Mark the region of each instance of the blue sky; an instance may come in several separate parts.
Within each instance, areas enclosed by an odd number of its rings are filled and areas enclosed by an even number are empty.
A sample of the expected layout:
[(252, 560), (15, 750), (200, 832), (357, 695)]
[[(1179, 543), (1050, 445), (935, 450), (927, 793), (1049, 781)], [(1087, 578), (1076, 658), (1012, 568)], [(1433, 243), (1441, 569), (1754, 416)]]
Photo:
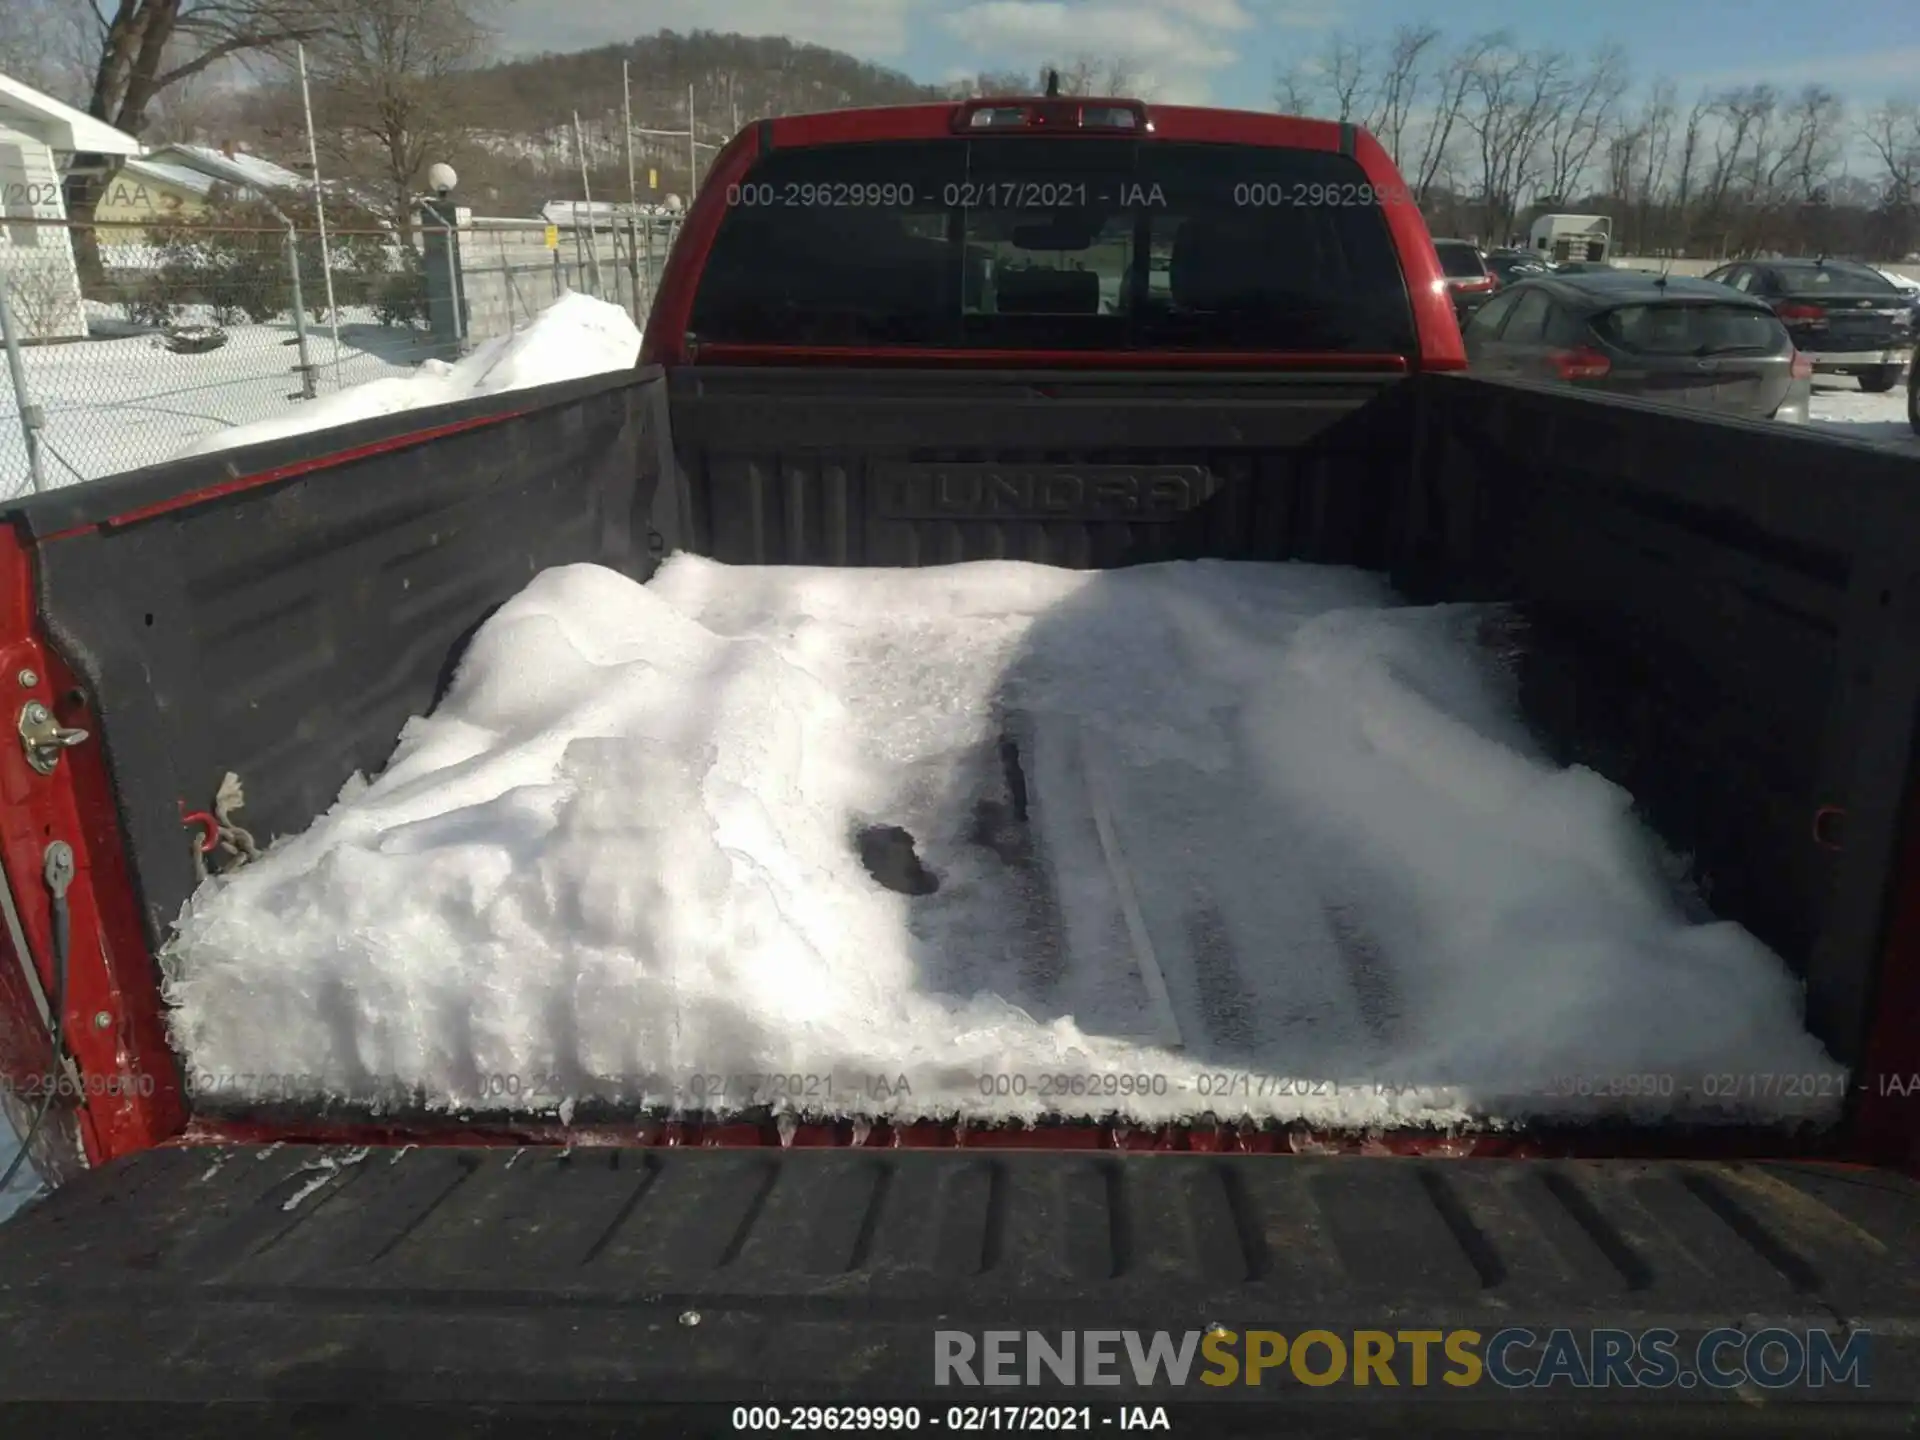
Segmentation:
[(1163, 97), (1267, 109), (1272, 102), (1274, 72), (1291, 59), (1319, 53), (1335, 30), (1357, 37), (1386, 37), (1399, 23), (1434, 23), (1450, 41), (1505, 27), (1521, 45), (1583, 51), (1608, 40), (1626, 47), (1637, 79), (1669, 74), (1687, 87), (1767, 79), (1790, 87), (1818, 80), (1867, 106), (1897, 93), (1920, 98), (1920, 0), (1657, 0), (1609, 0), (1605, 5), (1565, 5), (1549, 0), (1165, 0), (510, 0), (501, 25), (514, 50), (566, 49), (628, 39), (661, 27), (780, 34), (835, 46), (931, 81), (982, 68), (1028, 67), (1051, 55), (1121, 55), (1151, 67)]

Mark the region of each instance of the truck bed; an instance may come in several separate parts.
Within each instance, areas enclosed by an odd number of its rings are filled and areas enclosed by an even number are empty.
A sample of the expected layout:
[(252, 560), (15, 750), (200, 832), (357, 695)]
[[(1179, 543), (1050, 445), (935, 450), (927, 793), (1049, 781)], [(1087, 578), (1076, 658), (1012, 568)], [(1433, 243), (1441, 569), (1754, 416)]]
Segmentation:
[(209, 1098), (223, 1108), (383, 1105), (530, 1114), (783, 1111), (791, 1118), (1182, 1121), (1202, 1115), (1347, 1129), (1633, 1118), (1643, 1123), (1834, 1121), (1849, 1078), (1805, 1031), (1785, 962), (1684, 894), (1617, 786), (1543, 761), (1524, 731), (1506, 652), (1523, 643), (1497, 606), (1412, 606), (1361, 570), (1274, 562), (1174, 562), (1100, 574), (1003, 560), (921, 569), (728, 566), (677, 555), (644, 588), (601, 566), (549, 571), (486, 623), (436, 712), (409, 721), (392, 763), (303, 834), (197, 899), (166, 959), (175, 1040), (193, 1074), (244, 1077)]
[[(1838, 1395), (1821, 1418), (1751, 1396), (1701, 1411), (1699, 1396), (1641, 1394), (1629, 1400), (1425, 1391), (1422, 1404), (1452, 1406), (1457, 1421), (1611, 1434), (1903, 1423), (1919, 1377), (1920, 1189), (1904, 1178), (1796, 1163), (1428, 1161), (1347, 1158), (809, 1151), (420, 1149), (368, 1152), (278, 1146), (162, 1148), (82, 1179), (0, 1229), (0, 1392), (10, 1399), (138, 1399), (146, 1403), (322, 1399), (559, 1405), (636, 1401), (1206, 1402), (1224, 1421), (1236, 1403), (1337, 1405), (1344, 1426), (1405, 1425), (1393, 1401), (1301, 1387), (1053, 1386), (1010, 1392), (936, 1387), (931, 1383), (934, 1330), (1668, 1326), (1689, 1337), (1726, 1323), (1867, 1328), (1874, 1335), (1871, 1399), (1864, 1411)], [(1443, 1429), (1444, 1407), (1421, 1416), (1424, 1430)]]
[[(34, 582), (17, 592), (63, 658), (62, 718), (99, 738), (66, 754), (80, 815), (49, 816), (90, 845), (75, 895), (101, 903), (106, 944), (77, 951), (72, 1011), (121, 1023), (69, 1025), (85, 1074), (154, 1076), (158, 1091), (88, 1106), (96, 1144), (118, 1154), (190, 1127), (194, 1141), (85, 1172), (0, 1231), (7, 1396), (323, 1394), (352, 1377), (376, 1393), (738, 1396), (744, 1356), (764, 1395), (844, 1395), (849, 1375), (923, 1394), (930, 1316), (1217, 1320), (1216, 1296), (1247, 1298), (1227, 1323), (1525, 1316), (1682, 1327), (1753, 1313), (1881, 1326), (1887, 1390), (1910, 1397), (1915, 1254), (1912, 1101), (1887, 1083), (1910, 1073), (1916, 912), (1896, 906), (1920, 699), (1920, 498), (1903, 457), (1765, 428), (1456, 377), (711, 372), (613, 376), (353, 427), (324, 455), (303, 437), (38, 497), (13, 512)], [(1804, 985), (1807, 1029), (1849, 1073), (1847, 1154), (1894, 1167), (1644, 1160), (1647, 1135), (1600, 1135), (1595, 1161), (1417, 1161), (1312, 1155), (1324, 1136), (1166, 1133), (1135, 1155), (1118, 1127), (1030, 1132), (951, 1127), (931, 1154), (888, 1127), (725, 1133), (560, 1124), (515, 1161), (514, 1130), (487, 1117), (304, 1115), (353, 1141), (338, 1151), (248, 1148), (234, 1137), (304, 1133), (299, 1115), (190, 1111), (152, 994), (152, 962), (197, 883), (186, 813), (205, 806), (229, 771), (246, 783), (245, 823), (264, 841), (306, 831), (355, 773), (378, 774), (405, 722), (445, 699), (474, 635), (540, 571), (583, 564), (648, 582), (676, 552), (728, 566), (919, 567), (945, 562), (1034, 561), (1081, 571), (1195, 561), (1352, 567), (1381, 577), (1411, 604), (1504, 607), (1525, 624), (1513, 677), (1521, 717), (1552, 764), (1585, 764), (1635, 798), (1637, 814), (1690, 868), (1715, 914), (1747, 927)], [(1541, 1424), (1616, 1426), (1599, 1408), (1556, 1404)], [(12, 1071), (32, 1074), (34, 1034), (0, 1035)], [(1715, 1412), (1763, 1428), (1778, 1411), (1745, 1404)], [(46, 1132), (77, 1149), (74, 1114)]]
[[(1278, 1068), (1282, 1081), (1355, 1079), (1295, 1035), (1286, 1064), (1233, 1030), (1233, 1012), (1341, 1007), (1344, 1031), (1376, 1055), (1421, 1054), (1419, 1024), (1445, 1014), (1442, 1047), (1476, 1023), (1470, 988), (1399, 997), (1411, 1049), (1392, 1034), (1392, 964), (1373, 960), (1427, 917), (1302, 813), (1270, 777), (1199, 750), (1233, 739), (1262, 677), (1258, 650), (1221, 651), (1220, 635), (1274, 627), (1239, 599), (1172, 593), (1131, 612), (1154, 637), (1136, 645), (1111, 620), (1149, 565), (1348, 567), (1377, 575), (1428, 624), (1510, 616), (1501, 682), (1542, 764), (1587, 766), (1632, 800), (1713, 915), (1740, 924), (1804, 983), (1810, 1050), (1767, 1048), (1719, 1067), (1740, 1074), (1815, 1076), (1780, 1100), (1861, 1101), (1873, 979), (1920, 675), (1904, 590), (1919, 524), (1901, 459), (1774, 430), (1462, 378), (647, 370), (367, 425), (323, 457), (304, 438), (181, 463), (22, 505), (53, 638), (73, 657), (109, 767), (146, 945), (157, 954), (198, 882), (180, 815), (209, 803), (226, 773), (246, 788), (245, 822), (263, 840), (298, 835), (330, 808), (354, 773), (377, 775), (407, 721), (448, 697), (460, 661), (487, 617), (541, 571), (583, 562), (649, 581), (673, 552), (729, 566), (913, 568), (967, 560), (1037, 562), (1072, 572), (1128, 567), (1034, 612), (1023, 644), (1038, 655), (1063, 634), (1103, 650), (1162, 760), (1097, 766), (1112, 793), (1096, 806), (1084, 761), (1062, 761), (1086, 737), (1020, 699), (1022, 654), (1006, 650), (977, 698), (1003, 711), (965, 754), (931, 756), (921, 814), (883, 806), (864, 818), (879, 830), (966, 821), (981, 803), (1011, 807), (1002, 740), (1041, 782), (1030, 795), (1035, 850), (1077, 828), (1119, 1007), (1094, 1028), (1170, 1039), (1236, 1077)], [(252, 1026), (273, 1053), (207, 1055), (217, 1069), (277, 1078), (314, 1070), (295, 1025)], [(1656, 1049), (1582, 1059), (1573, 1087), (1711, 1068)], [(683, 1074), (785, 1071), (808, 1056), (670, 1056)], [(1455, 675), (1396, 677), (1444, 733)], [(1485, 1098), (1506, 1078), (1442, 1066), (1383, 1074), (1397, 1088), (1468, 1078)], [(561, 1069), (564, 1052), (513, 1053), (468, 1067), (528, 1079)], [(1275, 957), (1263, 934), (1304, 909), (1310, 954)], [(1186, 823), (1177, 843), (1128, 823), (1151, 810), (1155, 787)], [(1073, 886), (1056, 865), (1038, 924), (1064, 929)], [(1510, 1019), (1529, 979), (1524, 950), (1497, 989)], [(1537, 1095), (1554, 1014), (1535, 1027), (1535, 1063), (1516, 1079)], [(1469, 819), (1487, 772), (1427, 828)], [(1488, 916), (1535, 924), (1520, 896), (1498, 896)], [(907, 685), (929, 722), (945, 701), (924, 677)], [(1361, 828), (1375, 843), (1406, 829), (1382, 811)], [(1844, 847), (1817, 831), (1817, 816), (1844, 809)], [(1201, 721), (1196, 687), (1215, 686), (1221, 710)], [(1140, 964), (1173, 971), (1163, 1005)], [(1253, 853), (1276, 883), (1250, 894)], [(324, 997), (289, 989), (290, 1016)], [(858, 835), (830, 837), (849, 866)]]

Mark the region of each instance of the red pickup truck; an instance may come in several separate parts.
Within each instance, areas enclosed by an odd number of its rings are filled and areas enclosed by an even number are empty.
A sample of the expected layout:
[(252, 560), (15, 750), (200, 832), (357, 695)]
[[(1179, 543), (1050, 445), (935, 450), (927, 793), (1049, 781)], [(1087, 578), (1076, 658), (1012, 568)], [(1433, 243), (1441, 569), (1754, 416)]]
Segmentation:
[[(1469, 375), (1434, 244), (1382, 147), (1353, 125), (1131, 102), (1020, 98), (778, 118), (750, 125), (718, 157), (672, 254), (636, 369), (178, 461), (16, 503), (0, 533), (0, 647), (18, 735), (0, 754), (0, 844), (10, 956), (0, 966), (0, 1095), (56, 1189), (0, 1228), (0, 1400), (14, 1400), (880, 1403), (956, 1429), (990, 1402), (1193, 1402), (1270, 1434), (1276, 1406), (1336, 1404), (1341, 1426), (1818, 1431), (1896, 1423), (1919, 1394), (1920, 1056), (1920, 492), (1913, 458), (1768, 426)], [(1805, 1025), (1847, 1077), (1827, 1124), (1564, 1123), (1361, 1129), (1196, 1112), (1149, 1125), (1073, 1104), (1030, 1124), (687, 1109), (384, 1111), (327, 1095), (195, 1094), (169, 1041), (158, 960), (217, 840), (237, 841), (222, 778), (244, 780), (244, 824), (259, 846), (303, 832), (445, 695), (469, 640), (540, 571), (589, 563), (644, 582), (677, 552), (739, 567), (913, 567), (1016, 558), (1090, 570), (1198, 560), (1349, 567), (1385, 578), (1409, 604), (1499, 603), (1524, 619), (1514, 689), (1542, 753), (1623, 786), (1712, 908), (1776, 953), (1804, 988)], [(1391, 1398), (1357, 1385), (1181, 1386), (1157, 1371), (1087, 1390), (1044, 1369), (1020, 1389), (957, 1389), (936, 1366), (936, 1331), (1472, 1332), (1470, 1346), (1517, 1327), (1675, 1335), (1685, 1377), (1548, 1388), (1537, 1359), (1476, 1360), (1477, 1389), (1400, 1379)], [(1766, 1363), (1696, 1385), (1699, 1346), (1818, 1331), (1835, 1351), (1870, 1336), (1872, 1380), (1770, 1390)]]

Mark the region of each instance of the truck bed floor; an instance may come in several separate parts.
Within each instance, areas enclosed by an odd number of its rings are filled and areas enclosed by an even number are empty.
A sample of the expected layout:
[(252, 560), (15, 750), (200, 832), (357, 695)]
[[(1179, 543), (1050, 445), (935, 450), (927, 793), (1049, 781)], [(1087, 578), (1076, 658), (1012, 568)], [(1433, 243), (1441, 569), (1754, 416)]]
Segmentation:
[(1579, 1119), (1823, 1120), (1839, 1113), (1847, 1081), (1800, 1024), (1797, 987), (1783, 963), (1734, 925), (1696, 923), (1625, 794), (1590, 772), (1548, 764), (1520, 725), (1481, 610), (1408, 607), (1365, 573), (1302, 565), (1173, 564), (1095, 575), (997, 561), (936, 571), (749, 569), (678, 557), (647, 587), (587, 566), (545, 574), (484, 627), (440, 710), (411, 725), (391, 766), (303, 835), (200, 897), (170, 961), (180, 1045), (203, 1073), (259, 1077), (269, 1096), (226, 1081), (232, 1103), (317, 1095), (476, 1109), (552, 1109), (568, 1097), (607, 1104), (999, 1119), (1063, 1115), (1169, 1121), (1204, 1114), (1354, 1127)]

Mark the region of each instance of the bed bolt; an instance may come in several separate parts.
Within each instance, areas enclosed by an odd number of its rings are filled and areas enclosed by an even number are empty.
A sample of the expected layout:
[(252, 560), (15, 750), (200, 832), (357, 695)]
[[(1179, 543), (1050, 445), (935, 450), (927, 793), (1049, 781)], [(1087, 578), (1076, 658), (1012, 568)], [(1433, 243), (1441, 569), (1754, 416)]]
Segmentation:
[(701, 1322), (701, 1314), (696, 1310), (689, 1310), (682, 1313), (678, 1318), (681, 1325), (687, 1327), (698, 1326)]
[(111, 1013), (104, 1010), (96, 1012), (93, 1021), (96, 1029), (105, 1030), (111, 1027), (113, 1022)]
[(31, 688), (38, 683), (38, 676), (32, 669), (22, 669), (18, 674), (18, 682), (22, 688)]

